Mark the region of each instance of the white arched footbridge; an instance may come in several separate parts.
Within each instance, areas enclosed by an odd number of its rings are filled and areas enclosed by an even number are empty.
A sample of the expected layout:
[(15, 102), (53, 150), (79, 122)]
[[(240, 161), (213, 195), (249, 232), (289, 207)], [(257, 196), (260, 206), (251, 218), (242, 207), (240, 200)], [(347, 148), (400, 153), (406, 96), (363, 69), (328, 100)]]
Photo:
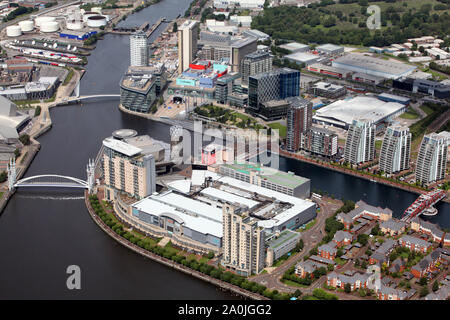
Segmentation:
[(87, 180), (85, 181), (81, 179), (73, 177), (60, 175), (50, 174), (46, 174), (27, 177), (16, 181), (16, 169), (15, 162), (16, 161), (12, 160), (8, 165), (8, 186), (10, 190), (21, 187), (48, 187), (71, 188), (75, 188), (88, 189), (89, 193), (91, 193), (93, 189), (95, 181), (95, 165), (93, 160), (89, 160), (86, 171), (87, 175)]

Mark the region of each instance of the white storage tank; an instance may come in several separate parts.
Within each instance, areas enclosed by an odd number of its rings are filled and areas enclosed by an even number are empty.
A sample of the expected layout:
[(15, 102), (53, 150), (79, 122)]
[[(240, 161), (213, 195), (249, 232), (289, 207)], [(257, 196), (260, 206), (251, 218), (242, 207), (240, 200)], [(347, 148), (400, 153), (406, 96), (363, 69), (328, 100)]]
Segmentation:
[(84, 13), (83, 16), (83, 22), (85, 22), (86, 23), (89, 17), (100, 15), (98, 13), (90, 11), (88, 11)]
[(50, 32), (54, 32), (58, 31), (59, 27), (59, 26), (58, 22), (54, 21), (50, 21), (46, 22), (42, 22), (41, 26), (40, 27), (40, 31), (43, 32), (47, 33)]
[(82, 21), (78, 21), (72, 20), (74, 21), (67, 21), (66, 24), (66, 28), (70, 30), (81, 30), (83, 27), (83, 23)]
[(106, 26), (107, 22), (106, 17), (105, 17), (101, 15), (95, 15), (97, 16), (92, 16), (87, 19), (87, 26), (90, 27), (98, 28), (102, 26)]
[(20, 26), (16, 25), (11, 25), (13, 26), (8, 26), (6, 29), (7, 36), (10, 37), (16, 37), (21, 35), (22, 34), (22, 30), (21, 30)]
[(26, 21), (21, 21), (18, 23), (20, 27), (22, 32), (28, 32), (33, 31), (34, 27), (34, 25), (33, 21), (29, 20), (24, 20)]
[(35, 19), (35, 23), (37, 27), (41, 27), (42, 23), (47, 22), (55, 22), (56, 20), (56, 18), (55, 17), (45, 16), (40, 16)]

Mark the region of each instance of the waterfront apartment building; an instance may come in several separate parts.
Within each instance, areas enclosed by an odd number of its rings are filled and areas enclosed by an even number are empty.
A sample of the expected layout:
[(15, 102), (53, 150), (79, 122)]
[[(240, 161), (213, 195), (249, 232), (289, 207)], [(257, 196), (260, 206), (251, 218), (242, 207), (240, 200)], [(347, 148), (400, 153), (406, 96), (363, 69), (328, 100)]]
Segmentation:
[(450, 144), (450, 132), (444, 131), (438, 133), (432, 133), (424, 136), (420, 147), (415, 171), (416, 177), (416, 181), (426, 184), (443, 179), (445, 178), (447, 158), (447, 151)]
[(291, 104), (287, 112), (287, 120), (286, 147), (288, 151), (293, 152), (298, 151), (301, 147), (302, 140), (304, 135), (308, 132), (312, 125), (312, 102), (308, 100), (298, 97), (290, 98)]
[(122, 78), (120, 85), (120, 95), (121, 93), (120, 102), (121, 106), (129, 110), (147, 114), (156, 100), (158, 89), (158, 82), (160, 89), (163, 82), (163, 78), (161, 74), (158, 78), (153, 69), (149, 69), (146, 67), (130, 67)]
[(251, 76), (249, 76), (249, 85), (248, 90), (249, 100), (248, 111), (257, 113), (261, 107), (261, 103), (272, 100), (287, 99), (285, 98), (299, 96), (300, 92), (300, 71), (287, 68), (280, 68), (271, 71)]
[(353, 120), (353, 121), (348, 130), (347, 135), (344, 152), (344, 160), (353, 164), (358, 164), (369, 161), (373, 160), (375, 156), (375, 127), (371, 121), (365, 120)]
[(303, 135), (302, 145), (302, 149), (303, 149), (311, 153), (311, 154), (318, 155), (330, 158), (336, 155), (338, 151), (338, 138), (337, 134), (329, 130), (317, 127), (311, 127), (307, 133)]
[(147, 66), (149, 57), (148, 54), (148, 48), (147, 37), (145, 32), (138, 31), (130, 35), (130, 66)]
[(226, 176), (242, 181), (278, 192), (300, 198), (308, 198), (310, 195), (310, 180), (306, 178), (298, 176), (291, 172), (284, 172), (268, 167), (262, 167), (261, 165), (249, 163), (247, 164), (227, 163), (221, 165), (219, 169), (219, 174)]
[(273, 56), (269, 52), (265, 51), (256, 51), (258, 52), (251, 53), (245, 56), (241, 63), (240, 71), (242, 78), (242, 84), (248, 84), (249, 77), (260, 73), (268, 72), (272, 70), (272, 66)]
[(249, 212), (240, 207), (225, 203), (222, 208), (223, 212), (223, 234), (222, 245), (223, 255), (222, 262), (223, 266), (230, 269), (238, 274), (245, 276), (249, 276), (253, 274), (257, 274), (263, 270), (265, 263), (265, 258), (264, 229), (259, 227), (256, 219), (250, 217)]
[(408, 127), (398, 126), (392, 126), (387, 128), (382, 144), (379, 162), (379, 168), (386, 173), (390, 174), (409, 169), (410, 165), (410, 156), (411, 134)]
[(186, 20), (178, 29), (178, 64), (179, 62), (178, 70), (180, 74), (185, 70), (189, 68), (189, 64), (193, 62), (195, 58), (198, 49), (197, 45), (198, 29), (198, 22), (194, 20)]
[(106, 187), (106, 199), (111, 200), (115, 199), (114, 192), (123, 192), (132, 197), (140, 199), (152, 194), (156, 189), (156, 181), (155, 158), (153, 154), (145, 153), (143, 149), (137, 147), (124, 141), (110, 137), (103, 140), (103, 151), (102, 160), (103, 176)]

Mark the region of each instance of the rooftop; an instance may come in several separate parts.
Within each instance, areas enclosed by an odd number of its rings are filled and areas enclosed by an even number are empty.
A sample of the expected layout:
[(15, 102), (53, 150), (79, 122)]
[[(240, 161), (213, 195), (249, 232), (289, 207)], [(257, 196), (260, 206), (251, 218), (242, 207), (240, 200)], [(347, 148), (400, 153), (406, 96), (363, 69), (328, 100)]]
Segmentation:
[(355, 53), (351, 53), (344, 56), (340, 57), (333, 61), (333, 66), (336, 62), (340, 65), (345, 65), (358, 67), (367, 70), (375, 71), (395, 75), (399, 77), (409, 72), (411, 72), (417, 68), (416, 66), (410, 65), (403, 63), (386, 60), (365, 55)]

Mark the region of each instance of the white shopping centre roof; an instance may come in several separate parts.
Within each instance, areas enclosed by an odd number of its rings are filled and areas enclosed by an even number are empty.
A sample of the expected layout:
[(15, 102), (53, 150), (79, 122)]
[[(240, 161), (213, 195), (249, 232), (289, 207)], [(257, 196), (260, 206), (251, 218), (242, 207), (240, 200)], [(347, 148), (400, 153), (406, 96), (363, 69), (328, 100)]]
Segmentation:
[(218, 208), (197, 200), (172, 192), (167, 192), (160, 195), (150, 196), (150, 198), (160, 201), (167, 204), (201, 216), (206, 219), (217, 222), (222, 223), (222, 209)]
[(241, 205), (247, 206), (250, 210), (255, 207), (259, 204), (259, 202), (243, 197), (224, 191), (215, 188), (209, 187), (202, 190), (201, 193), (202, 194), (216, 199), (223, 200), (230, 203), (237, 203)]
[(248, 183), (229, 177), (220, 177), (218, 181), (246, 190), (251, 190), (261, 195), (273, 198), (280, 201), (287, 202), (293, 204), (293, 206), (277, 215), (269, 220), (263, 220), (258, 222), (258, 225), (265, 228), (269, 228), (276, 227), (282, 224), (296, 216), (300, 212), (304, 211), (309, 208), (315, 206), (315, 203), (311, 201), (305, 200), (292, 196), (255, 185)]
[[(222, 226), (222, 222), (210, 220), (199, 215), (196, 216), (185, 213), (174, 205), (170, 205), (156, 200), (154, 199), (160, 199), (165, 197), (158, 196), (153, 199), (152, 197), (146, 198), (134, 204), (135, 208), (143, 212), (157, 216), (166, 215), (174, 218), (188, 228), (204, 234), (210, 234), (215, 236), (221, 238), (223, 234)], [(222, 211), (220, 210), (220, 215), (222, 215)]]

